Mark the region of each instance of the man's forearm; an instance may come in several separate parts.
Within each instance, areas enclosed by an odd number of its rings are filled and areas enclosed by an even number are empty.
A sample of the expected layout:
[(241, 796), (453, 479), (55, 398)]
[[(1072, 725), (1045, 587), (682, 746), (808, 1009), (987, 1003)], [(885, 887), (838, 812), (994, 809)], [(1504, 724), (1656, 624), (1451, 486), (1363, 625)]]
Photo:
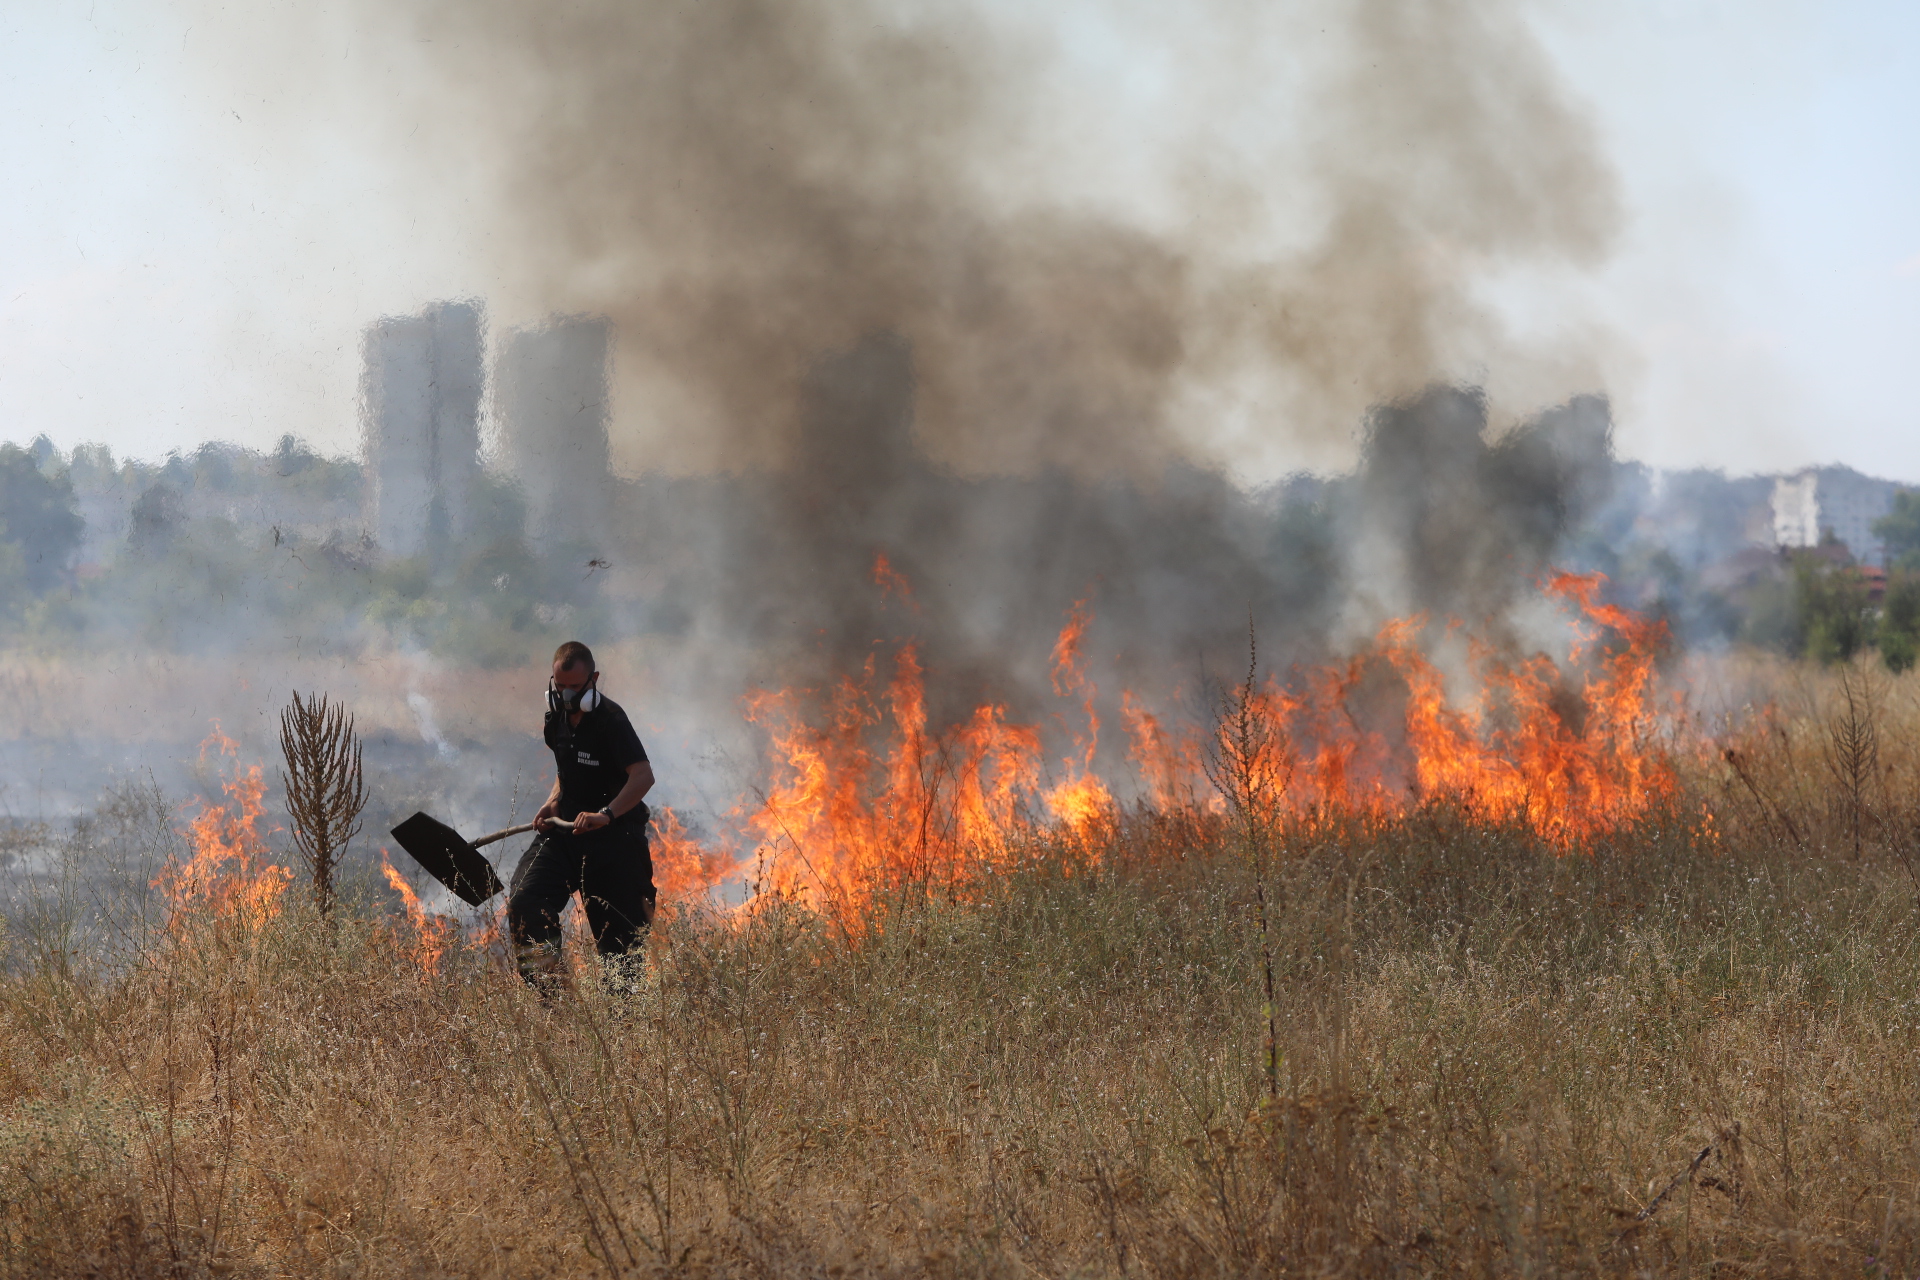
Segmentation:
[(642, 762), (641, 766), (633, 768), (628, 772), (625, 784), (608, 806), (614, 817), (624, 816), (638, 805), (654, 784), (654, 777), (650, 766)]

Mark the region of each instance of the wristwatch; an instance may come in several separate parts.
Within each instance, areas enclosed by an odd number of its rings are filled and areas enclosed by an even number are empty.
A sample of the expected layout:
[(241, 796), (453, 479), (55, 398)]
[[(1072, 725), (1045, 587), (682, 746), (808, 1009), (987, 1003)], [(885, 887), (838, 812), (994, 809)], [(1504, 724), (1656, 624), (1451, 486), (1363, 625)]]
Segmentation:
[(609, 823), (616, 821), (616, 816), (613, 812), (610, 803), (602, 808), (599, 812), (608, 819)]

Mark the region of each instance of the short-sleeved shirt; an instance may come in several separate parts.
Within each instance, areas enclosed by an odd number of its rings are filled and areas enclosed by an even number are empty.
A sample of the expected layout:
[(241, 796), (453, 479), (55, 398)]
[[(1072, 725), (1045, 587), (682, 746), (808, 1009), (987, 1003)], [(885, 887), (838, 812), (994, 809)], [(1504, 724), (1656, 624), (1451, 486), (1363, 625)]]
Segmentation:
[(577, 725), (570, 725), (564, 712), (548, 711), (544, 724), (544, 740), (554, 753), (561, 787), (560, 818), (570, 820), (580, 813), (600, 810), (612, 801), (626, 783), (629, 766), (649, 759), (624, 709), (610, 699), (602, 698), (594, 710), (584, 713)]

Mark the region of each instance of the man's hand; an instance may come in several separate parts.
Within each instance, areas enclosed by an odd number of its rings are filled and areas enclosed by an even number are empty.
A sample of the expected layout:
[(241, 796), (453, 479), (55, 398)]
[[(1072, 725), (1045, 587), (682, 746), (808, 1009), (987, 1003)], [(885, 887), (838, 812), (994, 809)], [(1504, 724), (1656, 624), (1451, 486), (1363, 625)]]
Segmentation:
[(536, 830), (545, 831), (547, 821), (555, 817), (559, 807), (558, 801), (550, 798), (537, 812), (533, 820), (536, 826)]
[(610, 825), (613, 820), (603, 812), (595, 811), (586, 811), (577, 815), (574, 821), (573, 834), (578, 835)]

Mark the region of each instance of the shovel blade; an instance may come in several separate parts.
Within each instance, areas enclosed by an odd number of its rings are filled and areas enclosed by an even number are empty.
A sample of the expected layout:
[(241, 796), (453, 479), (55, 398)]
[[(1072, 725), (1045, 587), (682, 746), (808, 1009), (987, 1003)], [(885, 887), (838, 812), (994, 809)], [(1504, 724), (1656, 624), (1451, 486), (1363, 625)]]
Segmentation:
[(418, 812), (391, 830), (391, 835), (428, 873), (470, 905), (479, 906), (501, 891), (503, 887), (491, 863), (457, 832), (423, 812)]

